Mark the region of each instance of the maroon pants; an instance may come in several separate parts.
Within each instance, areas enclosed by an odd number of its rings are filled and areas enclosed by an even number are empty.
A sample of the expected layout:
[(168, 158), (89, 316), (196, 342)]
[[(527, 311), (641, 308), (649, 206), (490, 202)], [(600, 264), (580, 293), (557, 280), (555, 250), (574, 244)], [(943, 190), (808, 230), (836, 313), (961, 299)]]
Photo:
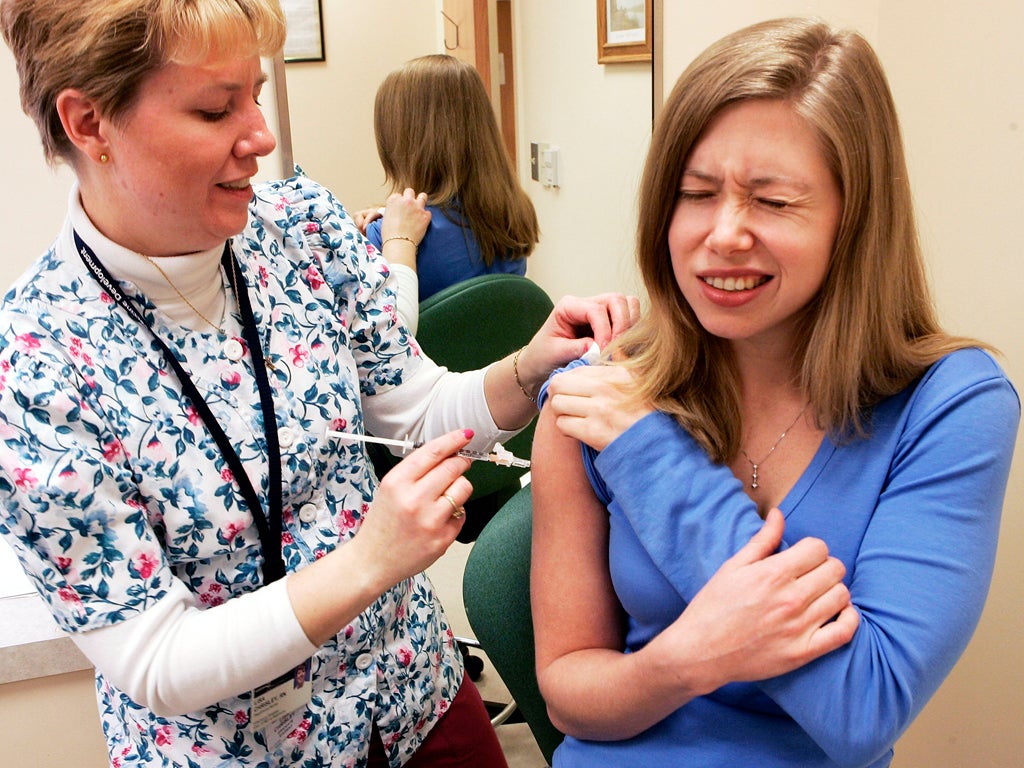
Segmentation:
[[(506, 761), (482, 699), (476, 686), (467, 675), (448, 710), (430, 732), (415, 754), (404, 764), (403, 768), (508, 768)], [(380, 736), (375, 725), (372, 731), (367, 768), (388, 768), (389, 764)]]

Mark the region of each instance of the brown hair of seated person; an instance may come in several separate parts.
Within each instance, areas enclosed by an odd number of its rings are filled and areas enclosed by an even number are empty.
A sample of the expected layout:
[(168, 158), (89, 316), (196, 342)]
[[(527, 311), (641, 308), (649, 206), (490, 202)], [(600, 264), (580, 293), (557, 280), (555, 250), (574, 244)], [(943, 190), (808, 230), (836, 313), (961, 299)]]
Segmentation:
[(539, 227), (533, 204), (521, 186), (503, 141), (494, 111), (480, 75), (474, 67), (451, 56), (440, 54), (415, 58), (389, 74), (379, 87), (375, 101), (374, 124), (379, 156), (393, 193), (409, 188), (428, 194), (428, 205), (458, 211), (450, 217), (474, 233), (485, 263), (490, 266), (495, 259), (528, 257), (539, 239)]

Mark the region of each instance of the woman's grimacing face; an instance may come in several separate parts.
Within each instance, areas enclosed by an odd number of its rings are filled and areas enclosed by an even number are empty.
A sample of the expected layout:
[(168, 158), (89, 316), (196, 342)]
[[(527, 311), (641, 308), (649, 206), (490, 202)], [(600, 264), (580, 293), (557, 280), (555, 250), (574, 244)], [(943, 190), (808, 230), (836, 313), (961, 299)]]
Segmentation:
[[(108, 208), (97, 223), (109, 238), (147, 255), (172, 255), (210, 249), (239, 233), (246, 224), (252, 192), (250, 181), (258, 170), (258, 159), (272, 152), (277, 143), (266, 123), (257, 100), (265, 79), (258, 56), (210, 60), (198, 66), (168, 65), (152, 74), (142, 85), (136, 101), (126, 118), (108, 129), (111, 163), (104, 167), (102, 204)], [(94, 215), (86, 199), (86, 211)]]
[(842, 204), (840, 190), (824, 159), (816, 135), (785, 101), (775, 100), (749, 100), (725, 107), (710, 123), (695, 144), (685, 164), (667, 238), (676, 282), (704, 328), (711, 334), (738, 343), (753, 341), (763, 348), (787, 350), (794, 340), (794, 320), (822, 286), (838, 227)]

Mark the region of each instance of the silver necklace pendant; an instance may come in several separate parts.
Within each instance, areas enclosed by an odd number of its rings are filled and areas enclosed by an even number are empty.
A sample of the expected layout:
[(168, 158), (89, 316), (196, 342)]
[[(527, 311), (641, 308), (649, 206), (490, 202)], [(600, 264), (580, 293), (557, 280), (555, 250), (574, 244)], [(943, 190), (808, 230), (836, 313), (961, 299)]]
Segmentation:
[(759, 488), (758, 475), (759, 464), (765, 462), (774, 452), (778, 446), (803, 415), (809, 406), (807, 402), (793, 421), (779, 436), (763, 458), (759, 462), (754, 462), (750, 457), (745, 450), (741, 448), (740, 452), (750, 465), (752, 469), (751, 489), (755, 489)]

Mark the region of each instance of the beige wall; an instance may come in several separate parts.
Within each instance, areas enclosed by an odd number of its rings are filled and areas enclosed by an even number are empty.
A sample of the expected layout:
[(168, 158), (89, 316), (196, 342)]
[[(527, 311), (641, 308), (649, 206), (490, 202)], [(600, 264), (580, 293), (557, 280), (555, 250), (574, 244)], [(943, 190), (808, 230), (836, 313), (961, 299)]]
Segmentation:
[[(294, 159), (311, 177), (327, 185), (349, 209), (357, 209), (382, 201), (384, 176), (377, 157), (372, 124), (372, 106), (377, 87), (386, 73), (412, 57), (440, 51), (441, 0), (375, 0), (371, 3), (331, 0), (322, 3), (326, 61), (322, 62), (298, 62), (285, 64)], [(0, 208), (0, 228), (5, 238), (5, 258), (0, 261), (0, 285), (6, 287), (50, 244), (62, 223), (71, 174), (65, 167), (55, 173), (45, 165), (34, 124), (21, 112), (17, 94), (17, 79), (12, 54), (0, 43), (0, 100), (6, 115), (0, 134), (0, 167), (4, 167), (8, 202)], [(261, 177), (279, 175), (280, 158), (277, 154), (261, 163)], [(274, 96), (270, 81), (263, 104), (272, 127), (276, 127)]]
[[(1024, 52), (1019, 33), (1024, 29), (1024, 5), (1018, 2), (912, 4), (905, 2), (882, 2), (877, 42), (900, 107), (923, 237), (941, 317), (952, 331), (982, 338), (1002, 349), (1006, 369), (1018, 388), (1024, 387), (1024, 305), (1020, 297), (1020, 225), (1024, 206)], [(1024, 577), (1024, 439), (1019, 435), (1003, 518), (996, 572), (980, 630), (953, 675), (902, 743), (896, 768), (923, 766), (1018, 766), (1024, 762)]]
[(384, 176), (377, 155), (372, 123), (373, 102), (378, 85), (387, 73), (410, 58), (439, 51), (440, 1), (376, 0), (367, 3), (350, 1), (328, 0), (322, 3), (326, 62), (291, 63), (286, 66), (295, 161), (313, 178), (329, 187), (348, 209), (358, 209), (384, 201)]
[(31, 768), (105, 768), (109, 763), (96, 705), (94, 677), (91, 670), (51, 676), (40, 679), (10, 683), (0, 686), (0, 737), (4, 765)]
[[(875, 46), (886, 68), (900, 110), (925, 249), (940, 315), (950, 331), (981, 338), (1001, 348), (1007, 373), (1018, 386), (1024, 385), (1024, 305), (1020, 299), (1018, 224), (1024, 208), (1024, 54), (1018, 35), (1024, 27), (1024, 5), (1006, 1), (989, 4), (843, 0), (804, 2), (742, 0), (711, 6), (664, 0), (665, 92), (689, 60), (709, 43), (725, 33), (756, 20), (794, 13), (807, 13), (862, 30)], [(979, 630), (950, 678), (897, 746), (894, 768), (1009, 768), (1021, 765), (1024, 753), (1024, 610), (1024, 450), (1020, 436), (1003, 516), (1000, 547), (993, 584)]]
[[(513, 0), (513, 17), (517, 48), (518, 118), (519, 166), (523, 182), (537, 209), (541, 230), (541, 242), (529, 261), (528, 274), (555, 298), (566, 294), (587, 295), (614, 290), (637, 292), (633, 252), (636, 187), (649, 139), (652, 114), (651, 65), (639, 63), (606, 65), (597, 64), (596, 7), (593, 2), (554, 3), (549, 0)], [(530, 179), (530, 142), (554, 144), (560, 148), (560, 187), (552, 190)]]
[[(295, 159), (310, 176), (328, 185), (347, 206), (355, 208), (377, 202), (382, 195), (383, 173), (378, 162), (372, 128), (372, 105), (377, 86), (385, 73), (411, 57), (439, 51), (440, 1), (378, 0), (368, 3), (328, 0), (323, 4), (326, 62), (285, 64)], [(0, 764), (52, 768), (99, 768), (108, 764), (98, 717), (91, 670), (0, 685)], [(63, 220), (71, 174), (65, 167), (55, 173), (45, 165), (35, 125), (20, 111), (14, 60), (6, 46), (0, 44), (0, 104), (6, 116), (0, 128), (0, 163), (4, 169), (6, 197), (0, 208), (0, 229), (4, 234), (4, 255), (0, 262), (0, 290), (4, 290), (51, 243)], [(275, 156), (262, 163), (261, 178), (280, 167), (279, 159)], [(40, 717), (60, 722), (59, 734), (40, 729)], [(265, 93), (265, 110), (273, 125), (273, 93)]]
[[(33, 259), (41, 254), (52, 242), (64, 220), (68, 193), (73, 180), (72, 172), (64, 164), (51, 168), (45, 164), (41, 142), (34, 123), (21, 111), (18, 92), (18, 80), (13, 56), (7, 46), (0, 42), (0, 100), (5, 116), (0, 132), (0, 165), (4, 170), (5, 185), (8, 192), (8, 204), (0, 206), (0, 231), (4, 232), (5, 242), (4, 257), (0, 262), (0, 284), (4, 289), (15, 280)], [(275, 86), (275, 80), (272, 76), (264, 88), (262, 101), (270, 128), (276, 133), (278, 129)], [(260, 179), (281, 176), (283, 156), (278, 148), (261, 162)], [(273, 62), (265, 61), (266, 70), (271, 73)]]
[(72, 174), (64, 167), (58, 173), (45, 165), (41, 143), (33, 122), (20, 109), (17, 75), (13, 56), (7, 46), (0, 42), (0, 100), (5, 116), (0, 132), (0, 162), (3, 166), (7, 203), (0, 206), (0, 231), (5, 233), (4, 257), (0, 261), (0, 284), (5, 288), (25, 269), (32, 259), (41, 254), (54, 238), (63, 220)]

